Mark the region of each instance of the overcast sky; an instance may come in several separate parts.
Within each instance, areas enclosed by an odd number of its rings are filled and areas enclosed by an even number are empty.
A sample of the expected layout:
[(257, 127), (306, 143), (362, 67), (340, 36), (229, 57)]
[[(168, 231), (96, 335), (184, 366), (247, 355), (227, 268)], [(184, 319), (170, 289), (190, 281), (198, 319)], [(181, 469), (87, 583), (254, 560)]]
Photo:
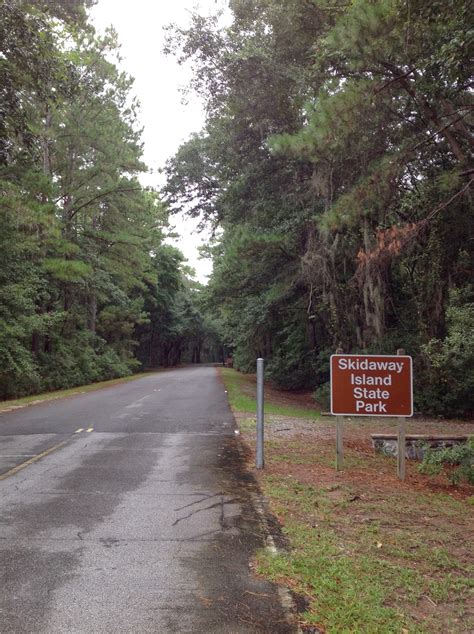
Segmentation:
[[(121, 45), (122, 69), (135, 78), (134, 91), (141, 104), (141, 123), (144, 128), (143, 137), (145, 145), (144, 160), (154, 173), (143, 178), (142, 182), (147, 185), (158, 186), (163, 185), (163, 176), (156, 173), (176, 151), (181, 143), (192, 133), (200, 130), (205, 120), (201, 102), (190, 94), (187, 98), (187, 105), (183, 105), (181, 88), (189, 83), (190, 70), (178, 65), (175, 59), (162, 54), (165, 35), (162, 27), (170, 23), (189, 24), (190, 12), (195, 9), (204, 14), (212, 13), (226, 5), (225, 0), (118, 0), (100, 0), (91, 11), (92, 22), (100, 33), (111, 24), (116, 29)], [(212, 268), (208, 260), (198, 260), (197, 246), (205, 240), (205, 236), (195, 233), (196, 223), (189, 219), (171, 218), (182, 238), (176, 243), (188, 259), (191, 266), (196, 269), (198, 280), (204, 281)]]

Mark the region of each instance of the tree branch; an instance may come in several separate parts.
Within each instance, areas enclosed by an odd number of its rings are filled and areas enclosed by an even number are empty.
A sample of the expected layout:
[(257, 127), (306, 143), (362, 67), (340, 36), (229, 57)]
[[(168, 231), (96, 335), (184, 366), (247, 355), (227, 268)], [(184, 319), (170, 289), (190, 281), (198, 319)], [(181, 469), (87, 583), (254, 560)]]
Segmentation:
[(88, 206), (94, 202), (98, 199), (113, 193), (120, 193), (125, 192), (140, 191), (142, 187), (138, 187), (134, 188), (121, 188), (110, 190), (106, 192), (102, 192), (98, 194), (88, 201), (84, 203), (75, 209), (71, 211), (69, 217), (69, 221), (73, 219), (81, 209)]
[(467, 116), (468, 113), (464, 113), (466, 114), (461, 115), (448, 123), (440, 129), (436, 131), (420, 142), (411, 149), (411, 151), (414, 151), (423, 145), (428, 142), (433, 138), (443, 132), (451, 126), (456, 125), (456, 123), (460, 121)]
[(375, 90), (374, 94), (377, 94), (381, 92), (390, 85), (407, 77), (411, 74), (415, 72), (415, 69), (410, 69), (405, 73), (401, 75), (394, 77), (388, 81), (384, 83), (381, 87), (376, 90)]

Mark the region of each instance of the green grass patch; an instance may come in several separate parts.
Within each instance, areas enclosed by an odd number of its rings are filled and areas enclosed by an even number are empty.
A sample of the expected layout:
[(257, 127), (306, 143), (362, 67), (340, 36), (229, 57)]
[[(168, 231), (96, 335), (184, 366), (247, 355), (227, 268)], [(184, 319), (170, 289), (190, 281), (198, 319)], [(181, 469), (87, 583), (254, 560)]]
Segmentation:
[[(229, 368), (221, 368), (221, 375), (228, 393), (229, 402), (234, 412), (252, 412), (256, 411), (256, 397), (251, 393), (256, 389), (249, 380), (248, 376)], [(285, 416), (297, 418), (316, 419), (320, 417), (320, 412), (316, 409), (310, 409), (277, 404), (274, 399), (266, 393), (265, 396), (265, 413), (269, 414)]]
[(249, 432), (256, 431), (256, 418), (253, 418), (249, 417), (251, 418), (240, 419), (238, 423), (239, 430), (245, 432)]
[[(407, 510), (407, 498), (377, 502), (378, 517), (374, 517), (374, 508), (360, 500), (354, 508), (352, 487), (348, 483), (325, 487), (303, 483), (293, 476), (263, 475), (261, 483), (273, 510), (283, 522), (283, 529), (291, 546), (289, 552), (274, 555), (265, 550), (257, 553), (258, 572), (272, 581), (290, 586), (293, 591), (309, 599), (309, 608), (299, 616), (302, 623), (315, 626), (328, 633), (380, 633), (461, 631), (456, 629), (465, 617), (465, 611), (472, 586), (472, 567), (451, 553), (448, 546), (455, 539), (453, 535), (440, 533), (438, 528), (427, 526), (425, 533), (423, 524), (407, 521), (402, 527), (401, 522)], [(430, 502), (432, 497), (415, 494), (418, 504), (416, 515), (422, 515), (432, 509)], [(463, 505), (445, 495), (446, 503), (444, 519), (449, 523), (453, 508)], [(424, 601), (435, 611), (422, 619), (412, 617)]]
[(145, 372), (128, 376), (76, 387), (48, 392), (24, 397), (14, 400), (0, 401), (0, 412), (18, 408), (25, 407), (47, 401), (54, 400), (98, 390), (116, 385), (133, 381), (157, 373), (156, 372)]
[(382, 559), (368, 555), (354, 556), (353, 552), (348, 552), (345, 544), (328, 528), (310, 527), (301, 522), (290, 520), (285, 527), (285, 531), (291, 542), (292, 548), (290, 553), (273, 555), (264, 550), (258, 557), (258, 570), (268, 578), (280, 583), (290, 578), (296, 583), (293, 588), (296, 592), (311, 598), (310, 608), (301, 616), (307, 624), (322, 625), (327, 632), (356, 632), (399, 633), (402, 628), (409, 628), (409, 619), (395, 608), (386, 605), (394, 586), (400, 587), (411, 602), (415, 601), (423, 591), (416, 572), (391, 565)]
[(474, 589), (474, 580), (472, 576), (461, 578), (450, 573), (439, 580), (430, 581), (430, 595), (436, 603), (444, 603), (450, 601), (453, 595), (462, 599), (468, 594), (472, 593)]

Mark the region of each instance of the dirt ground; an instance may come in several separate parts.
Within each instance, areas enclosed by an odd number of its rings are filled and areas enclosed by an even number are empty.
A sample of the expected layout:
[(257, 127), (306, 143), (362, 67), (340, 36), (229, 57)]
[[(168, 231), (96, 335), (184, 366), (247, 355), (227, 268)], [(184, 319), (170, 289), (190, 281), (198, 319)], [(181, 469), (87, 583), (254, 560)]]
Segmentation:
[[(269, 416), (266, 421), (265, 436), (270, 453), (279, 447), (305, 457), (305, 465), (291, 464), (291, 471), (300, 466), (300, 473), (309, 484), (313, 480), (319, 483), (327, 482), (356, 483), (369, 489), (389, 486), (393, 490), (417, 490), (435, 493), (442, 492), (459, 499), (474, 495), (474, 487), (464, 482), (454, 486), (449, 483), (444, 475), (427, 477), (418, 472), (419, 461), (406, 460), (407, 475), (405, 482), (400, 482), (397, 476), (395, 459), (375, 453), (370, 435), (374, 433), (396, 433), (396, 422), (391, 423), (384, 419), (344, 419), (344, 441), (345, 469), (337, 474), (334, 469), (335, 453), (335, 425), (330, 416), (313, 421), (280, 416)], [(474, 434), (474, 423), (454, 421), (438, 421), (426, 419), (416, 419), (406, 423), (407, 434), (442, 434), (465, 435)], [(236, 420), (245, 428), (245, 436), (252, 448), (254, 434), (249, 428), (253, 421), (252, 417), (244, 413), (235, 413)], [(276, 464), (270, 463), (269, 468), (278, 472), (286, 468), (279, 462)], [(311, 455), (315, 456), (311, 465)]]

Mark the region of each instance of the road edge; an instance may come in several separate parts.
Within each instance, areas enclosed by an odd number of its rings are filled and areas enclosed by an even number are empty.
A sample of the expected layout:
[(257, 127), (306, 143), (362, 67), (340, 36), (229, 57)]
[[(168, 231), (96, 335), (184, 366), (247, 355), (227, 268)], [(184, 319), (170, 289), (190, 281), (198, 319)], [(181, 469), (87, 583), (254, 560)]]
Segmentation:
[[(58, 400), (63, 400), (70, 399), (87, 394), (109, 389), (138, 380), (161, 373), (163, 369), (158, 370), (143, 372), (123, 377), (81, 385), (71, 388), (65, 388), (62, 390), (56, 390), (52, 392), (45, 392), (41, 394), (33, 395), (39, 397), (23, 403), (17, 403), (24, 398), (31, 398), (29, 397), (22, 397), (19, 399), (6, 400), (0, 401), (0, 415), (13, 412), (18, 410), (54, 402)], [(12, 404), (7, 406), (8, 402)]]
[[(267, 518), (269, 513), (268, 508), (268, 501), (260, 490), (258, 481), (254, 474), (249, 471), (253, 478), (258, 492), (250, 491), (249, 496), (253, 507), (259, 518), (265, 539), (265, 549), (274, 556), (285, 552), (277, 545), (278, 539), (276, 539)], [(294, 628), (295, 634), (303, 634), (303, 630), (300, 628), (297, 617), (298, 611), (297, 607), (290, 590), (286, 587), (278, 583), (274, 583), (283, 612), (285, 615), (288, 625)], [(248, 469), (246, 457), (246, 447), (248, 446), (239, 433), (236, 436), (239, 452), (245, 465)], [(235, 430), (238, 430), (238, 425), (233, 411)]]

